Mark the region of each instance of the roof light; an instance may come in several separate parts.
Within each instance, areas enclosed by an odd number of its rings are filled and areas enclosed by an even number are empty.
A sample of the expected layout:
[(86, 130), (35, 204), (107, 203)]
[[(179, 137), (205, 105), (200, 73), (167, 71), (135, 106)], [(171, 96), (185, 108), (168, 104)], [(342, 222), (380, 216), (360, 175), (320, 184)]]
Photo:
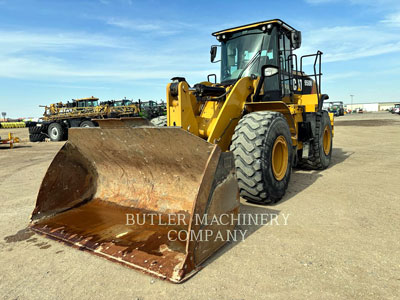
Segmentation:
[(225, 38), (226, 40), (226, 35), (224, 33), (222, 36), (223, 41)]

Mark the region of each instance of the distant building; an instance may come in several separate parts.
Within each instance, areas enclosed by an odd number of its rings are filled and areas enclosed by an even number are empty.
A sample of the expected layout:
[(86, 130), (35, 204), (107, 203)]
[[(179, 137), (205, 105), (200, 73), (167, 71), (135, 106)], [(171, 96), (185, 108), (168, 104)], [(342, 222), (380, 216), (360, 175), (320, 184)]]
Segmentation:
[(388, 110), (393, 107), (394, 107), (395, 104), (400, 103), (400, 99), (398, 102), (387, 102), (367, 103), (361, 103), (345, 104), (346, 109), (349, 110), (354, 110), (361, 109), (367, 112), (371, 112), (384, 111)]

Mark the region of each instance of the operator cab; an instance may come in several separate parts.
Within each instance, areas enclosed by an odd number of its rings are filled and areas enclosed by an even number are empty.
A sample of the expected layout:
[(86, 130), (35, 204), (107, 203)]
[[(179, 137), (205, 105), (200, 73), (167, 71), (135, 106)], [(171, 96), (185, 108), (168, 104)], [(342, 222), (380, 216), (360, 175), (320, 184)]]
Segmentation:
[(76, 107), (82, 107), (80, 108), (87, 107), (94, 107), (98, 106), (98, 100), (100, 99), (93, 97), (89, 97), (91, 98), (74, 99), (72, 100), (76, 103)]
[[(304, 84), (304, 80), (308, 80), (302, 71), (297, 69), (297, 57), (292, 51), (301, 47), (301, 32), (293, 28), (283, 21), (276, 19), (251, 24), (219, 31), (212, 34), (222, 44), (220, 45), (211, 47), (211, 61), (215, 62), (217, 47), (221, 47), (221, 85), (226, 86), (232, 85), (241, 78), (248, 76), (254, 78), (261, 77), (260, 88), (258, 92), (256, 101), (282, 100), (285, 96), (292, 98), (293, 94), (302, 90), (302, 94), (316, 93), (311, 79)], [(320, 56), (321, 51), (314, 55)]]

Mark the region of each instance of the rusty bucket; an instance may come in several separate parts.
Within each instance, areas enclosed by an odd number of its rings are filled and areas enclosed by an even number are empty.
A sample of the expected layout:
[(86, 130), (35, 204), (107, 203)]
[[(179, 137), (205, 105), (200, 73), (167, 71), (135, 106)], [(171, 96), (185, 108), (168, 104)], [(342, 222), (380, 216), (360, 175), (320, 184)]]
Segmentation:
[[(217, 234), (225, 236), (234, 230), (239, 204), (238, 188), (235, 176), (232, 153), (222, 153), (218, 147), (179, 128), (169, 127), (160, 128), (147, 126), (136, 127), (118, 125), (118, 122), (109, 122), (109, 126), (98, 128), (75, 128), (69, 130), (69, 138), (52, 162), (41, 184), (30, 227), (36, 232), (125, 265), (176, 283), (182, 282), (195, 273), (206, 259), (226, 243), (226, 239), (216, 239)], [(214, 222), (223, 218), (223, 222)]]

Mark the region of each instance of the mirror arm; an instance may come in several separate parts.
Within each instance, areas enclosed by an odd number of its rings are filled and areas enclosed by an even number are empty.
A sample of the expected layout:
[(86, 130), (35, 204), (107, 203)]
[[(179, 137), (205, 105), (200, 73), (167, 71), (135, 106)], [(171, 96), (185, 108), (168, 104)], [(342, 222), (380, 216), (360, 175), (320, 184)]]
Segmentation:
[(264, 65), (261, 69), (261, 74), (260, 79), (257, 86), (253, 99), (253, 103), (255, 101), (258, 101), (259, 96), (261, 88), (264, 82), (265, 76), (264, 71), (266, 66)]
[(271, 75), (273, 76), (278, 74), (279, 76), (279, 70), (278, 67), (271, 65), (263, 65), (261, 68), (261, 74), (260, 79), (257, 86), (253, 99), (253, 101), (258, 101), (259, 95), (266, 76), (265, 75), (265, 70), (270, 67), (278, 69), (278, 73)]

